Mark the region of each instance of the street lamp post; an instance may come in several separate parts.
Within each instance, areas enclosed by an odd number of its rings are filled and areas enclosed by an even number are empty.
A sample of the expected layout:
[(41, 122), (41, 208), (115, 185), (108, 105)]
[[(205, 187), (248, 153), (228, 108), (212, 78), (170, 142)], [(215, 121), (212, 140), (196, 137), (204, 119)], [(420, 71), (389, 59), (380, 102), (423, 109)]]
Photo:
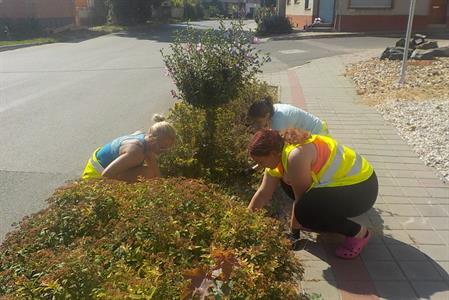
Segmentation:
[(409, 46), (411, 33), (413, 24), (413, 20), (416, 0), (411, 0), (410, 7), (409, 15), (406, 33), (404, 49), (404, 53), (400, 71), (400, 77), (399, 81), (400, 85), (405, 83), (406, 63), (407, 63)]

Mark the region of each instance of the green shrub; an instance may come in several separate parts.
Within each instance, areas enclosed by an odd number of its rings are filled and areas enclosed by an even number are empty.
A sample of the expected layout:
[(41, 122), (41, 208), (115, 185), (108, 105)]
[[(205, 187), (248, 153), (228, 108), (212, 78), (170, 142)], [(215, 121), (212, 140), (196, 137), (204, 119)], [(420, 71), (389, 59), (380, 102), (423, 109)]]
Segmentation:
[(20, 20), (8, 19), (0, 19), (0, 40), (16, 39), (23, 38), (31, 38), (43, 35), (44, 34), (43, 30), (41, 26), (37, 20), (32, 18)]
[(273, 8), (264, 7), (266, 8), (261, 8), (257, 11), (255, 19), (257, 24), (256, 34), (261, 36), (265, 36), (274, 34), (278, 34), (291, 33), (292, 31), (292, 25), (288, 17), (281, 17), (276, 14)]
[(261, 56), (259, 51), (252, 46), (251, 36), (244, 30), (241, 22), (231, 24), (231, 28), (226, 28), (221, 20), (219, 30), (210, 29), (202, 31), (198, 31), (191, 27), (177, 33), (175, 40), (170, 46), (170, 52), (161, 51), (167, 69), (167, 73), (172, 79), (179, 92), (172, 91), (174, 97), (181, 99), (196, 107), (205, 108), (213, 108), (227, 103), (236, 97), (239, 90), (249, 83), (254, 80), (256, 74), (261, 72), (260, 67), (269, 60), (269, 56)]
[[(168, 119), (175, 127), (180, 138), (173, 150), (160, 158), (161, 171), (166, 175), (199, 178), (218, 183), (223, 186), (242, 186), (247, 187), (253, 179), (247, 171), (250, 166), (248, 161), (247, 144), (251, 135), (246, 125), (246, 113), (250, 105), (255, 101), (268, 95), (276, 99), (275, 90), (265, 83), (255, 82), (239, 91), (238, 97), (229, 103), (217, 109), (216, 128), (213, 141), (208, 141), (215, 150), (206, 158), (210, 164), (205, 165), (200, 158), (201, 153), (200, 149), (205, 143), (206, 136), (202, 133), (205, 121), (205, 111), (182, 102), (178, 102), (169, 112)], [(258, 174), (256, 180), (260, 179)]]
[(230, 28), (225, 27), (221, 20), (218, 30), (195, 31), (192, 27), (178, 33), (174, 43), (170, 45), (170, 53), (161, 51), (167, 70), (168, 75), (172, 78), (179, 92), (172, 91), (173, 96), (186, 102), (196, 108), (205, 109), (205, 115), (202, 130), (201, 144), (197, 151), (196, 159), (208, 170), (216, 167), (210, 159), (218, 149), (214, 148), (215, 135), (217, 131), (219, 112), (220, 107), (228, 103), (237, 97), (240, 90), (255, 81), (255, 75), (261, 72), (260, 67), (269, 60), (269, 56), (260, 56), (258, 51), (252, 46), (251, 36), (243, 28), (243, 22), (232, 23)]
[(132, 184), (109, 181), (78, 182), (54, 193), (48, 208), (24, 220), (18, 230), (9, 234), (0, 247), (0, 298), (18, 299), (199, 299), (201, 294), (197, 288), (202, 284), (209, 293), (208, 299), (221, 299), (219, 295), (234, 299), (295, 299), (298, 295), (295, 281), (303, 272), (299, 263), (289, 250), (289, 244), (282, 236), (279, 223), (261, 213), (249, 213), (245, 207), (221, 193), (215, 187), (209, 187), (198, 181), (178, 179), (162, 180)]

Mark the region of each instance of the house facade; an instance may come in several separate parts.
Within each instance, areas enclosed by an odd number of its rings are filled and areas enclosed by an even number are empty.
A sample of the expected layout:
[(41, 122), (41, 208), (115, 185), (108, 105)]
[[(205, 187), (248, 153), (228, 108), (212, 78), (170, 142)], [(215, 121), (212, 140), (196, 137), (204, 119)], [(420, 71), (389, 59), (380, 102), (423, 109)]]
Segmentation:
[[(314, 19), (319, 17), (323, 23), (329, 24), (336, 31), (400, 31), (405, 30), (407, 24), (411, 0), (287, 0), (286, 10), (286, 14), (290, 19), (295, 27), (303, 28), (308, 25), (312, 24)], [(440, 28), (449, 29), (449, 0), (416, 0), (415, 13), (413, 24), (414, 30), (424, 30), (434, 28)]]
[(11, 21), (18, 22), (25, 20), (32, 19), (36, 20), (43, 28), (56, 28), (76, 23), (75, 22), (75, 9), (74, 0), (0, 0), (0, 19), (6, 19)]

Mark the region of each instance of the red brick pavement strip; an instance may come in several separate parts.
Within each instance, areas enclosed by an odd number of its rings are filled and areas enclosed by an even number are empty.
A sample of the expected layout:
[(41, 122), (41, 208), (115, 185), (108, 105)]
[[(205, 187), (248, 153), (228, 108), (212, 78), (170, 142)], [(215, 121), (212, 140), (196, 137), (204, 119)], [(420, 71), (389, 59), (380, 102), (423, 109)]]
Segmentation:
[[(379, 300), (377, 293), (372, 280), (363, 262), (360, 257), (352, 260), (346, 260), (336, 257), (334, 253), (334, 247), (328, 244), (324, 244), (327, 258), (327, 262), (331, 266), (337, 285), (342, 300), (369, 300)], [(297, 75), (294, 70), (288, 70), (288, 76), (291, 93), (291, 99), (293, 103), (303, 109), (307, 109), (305, 98)]]
[(302, 88), (301, 88), (299, 80), (297, 73), (293, 70), (288, 70), (288, 77), (291, 93), (292, 102), (297, 106), (304, 110), (307, 110), (305, 99)]

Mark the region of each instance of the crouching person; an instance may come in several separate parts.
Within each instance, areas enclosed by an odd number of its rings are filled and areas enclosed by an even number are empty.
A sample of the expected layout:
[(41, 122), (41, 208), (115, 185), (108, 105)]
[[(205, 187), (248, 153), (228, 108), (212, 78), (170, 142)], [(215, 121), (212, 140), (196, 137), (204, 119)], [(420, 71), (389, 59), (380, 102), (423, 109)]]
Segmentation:
[(155, 115), (152, 120), (155, 122), (146, 133), (139, 131), (132, 134), (119, 137), (99, 148), (95, 150), (88, 162), (81, 177), (85, 179), (99, 178), (103, 177), (131, 182), (136, 182), (139, 176), (148, 179), (160, 177), (160, 173), (157, 161), (157, 156), (173, 147), (176, 139), (176, 134), (175, 130), (171, 124), (165, 121), (164, 117), (159, 115)]
[(349, 148), (340, 144), (332, 138), (318, 135), (311, 135), (307, 132), (296, 129), (288, 129), (281, 134), (277, 131), (264, 129), (257, 132), (253, 137), (248, 146), (249, 154), (255, 162), (266, 168), (261, 185), (253, 196), (248, 209), (253, 210), (263, 207), (271, 198), (279, 183), (283, 182), (284, 189), (294, 201), (292, 211), (295, 221), (292, 225), (299, 223), (301, 227), (320, 232), (330, 232), (339, 233), (345, 236), (344, 244), (336, 249), (336, 255), (342, 258), (353, 258), (358, 256), (369, 241), (371, 234), (367, 228), (349, 219), (360, 215), (368, 211), (375, 203), (378, 192), (378, 184), (376, 175), (371, 165), (366, 159)]

